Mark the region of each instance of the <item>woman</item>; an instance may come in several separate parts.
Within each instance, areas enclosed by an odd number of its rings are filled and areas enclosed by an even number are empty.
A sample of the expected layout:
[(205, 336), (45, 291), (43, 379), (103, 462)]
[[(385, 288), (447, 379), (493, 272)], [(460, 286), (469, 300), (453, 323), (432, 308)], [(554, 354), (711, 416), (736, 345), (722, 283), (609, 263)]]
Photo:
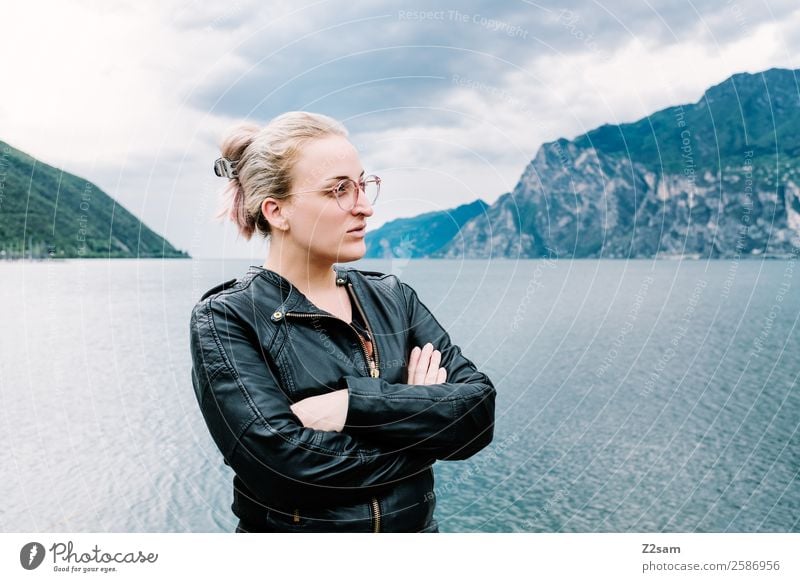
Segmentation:
[(205, 421), (225, 460), (235, 470), (233, 512), (240, 519), (236, 532), (297, 532), (306, 531), (437, 532), (432, 464), (437, 460), (466, 459), (489, 444), (493, 436), (495, 390), (491, 381), (464, 356), (410, 286), (393, 275), (336, 266), (359, 259), (365, 254), (364, 232), (380, 187), (380, 178), (366, 174), (343, 126), (328, 116), (293, 111), (277, 117), (264, 127), (250, 125), (234, 130), (224, 141), (214, 171), (230, 180), (227, 213), (248, 240), (255, 232), (271, 240), (265, 265), (251, 267), (244, 276), (209, 290), (193, 309), (191, 323), (192, 381)]

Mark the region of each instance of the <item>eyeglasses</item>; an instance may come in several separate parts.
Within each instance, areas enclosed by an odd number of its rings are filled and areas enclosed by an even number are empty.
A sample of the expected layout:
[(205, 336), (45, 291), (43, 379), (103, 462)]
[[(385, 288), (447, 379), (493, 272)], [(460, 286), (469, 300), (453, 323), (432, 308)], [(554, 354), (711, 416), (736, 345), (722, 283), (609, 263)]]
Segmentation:
[(356, 206), (358, 197), (359, 190), (362, 190), (370, 204), (375, 204), (380, 191), (381, 178), (374, 175), (368, 175), (361, 182), (357, 183), (353, 180), (349, 178), (343, 179), (331, 188), (321, 189), (305, 190), (292, 193), (297, 194), (311, 192), (322, 192), (332, 194), (336, 199), (337, 203), (342, 210), (346, 211), (350, 211)]

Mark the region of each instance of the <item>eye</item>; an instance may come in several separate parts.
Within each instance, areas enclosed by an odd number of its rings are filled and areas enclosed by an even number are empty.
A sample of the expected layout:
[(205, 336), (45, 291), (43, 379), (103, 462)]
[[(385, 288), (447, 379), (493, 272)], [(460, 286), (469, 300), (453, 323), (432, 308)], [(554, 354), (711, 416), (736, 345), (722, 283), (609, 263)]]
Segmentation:
[(337, 197), (342, 196), (348, 196), (353, 194), (356, 190), (356, 183), (348, 179), (340, 181), (335, 188), (334, 186), (333, 192)]
[(344, 193), (346, 191), (347, 187), (347, 186), (346, 182), (342, 181), (337, 184), (332, 190), (332, 191), (335, 195), (339, 195)]

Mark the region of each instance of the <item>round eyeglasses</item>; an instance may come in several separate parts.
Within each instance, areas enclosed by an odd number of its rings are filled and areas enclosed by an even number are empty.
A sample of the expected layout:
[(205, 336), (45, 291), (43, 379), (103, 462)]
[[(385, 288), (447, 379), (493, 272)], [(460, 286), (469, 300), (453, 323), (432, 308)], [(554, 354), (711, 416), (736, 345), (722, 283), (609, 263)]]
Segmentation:
[(353, 180), (349, 178), (342, 179), (334, 187), (323, 189), (306, 190), (292, 193), (297, 194), (311, 192), (318, 192), (329, 193), (336, 198), (337, 203), (342, 210), (346, 211), (350, 211), (356, 206), (358, 197), (359, 190), (363, 191), (367, 199), (371, 205), (375, 203), (380, 192), (381, 178), (374, 175), (370, 175), (363, 178), (361, 182), (357, 183)]

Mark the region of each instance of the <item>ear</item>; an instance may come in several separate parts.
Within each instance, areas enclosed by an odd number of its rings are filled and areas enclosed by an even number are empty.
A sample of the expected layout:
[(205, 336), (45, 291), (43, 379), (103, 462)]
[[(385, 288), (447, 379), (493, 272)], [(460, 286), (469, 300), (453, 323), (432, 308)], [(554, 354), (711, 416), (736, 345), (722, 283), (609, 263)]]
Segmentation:
[(273, 229), (283, 231), (288, 230), (289, 226), (289, 218), (290, 214), (288, 206), (288, 200), (280, 200), (270, 197), (266, 197), (261, 204), (261, 212), (270, 225)]

